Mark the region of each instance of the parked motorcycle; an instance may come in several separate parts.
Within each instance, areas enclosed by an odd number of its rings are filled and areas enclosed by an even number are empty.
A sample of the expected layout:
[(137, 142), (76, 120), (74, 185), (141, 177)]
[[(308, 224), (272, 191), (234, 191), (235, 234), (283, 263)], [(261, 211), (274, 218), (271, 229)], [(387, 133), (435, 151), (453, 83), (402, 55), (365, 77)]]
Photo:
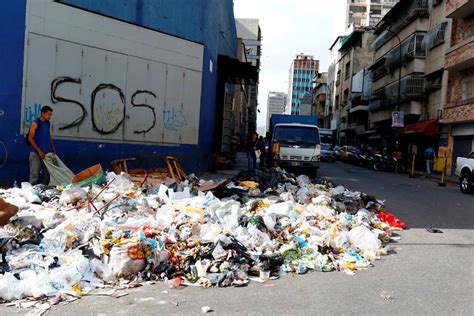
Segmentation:
[(369, 154), (361, 154), (357, 156), (358, 164), (360, 166), (366, 168), (372, 169), (373, 167), (373, 156)]
[(397, 162), (396, 158), (386, 155), (378, 154), (374, 154), (373, 159), (372, 166), (375, 171), (395, 171), (396, 166)]

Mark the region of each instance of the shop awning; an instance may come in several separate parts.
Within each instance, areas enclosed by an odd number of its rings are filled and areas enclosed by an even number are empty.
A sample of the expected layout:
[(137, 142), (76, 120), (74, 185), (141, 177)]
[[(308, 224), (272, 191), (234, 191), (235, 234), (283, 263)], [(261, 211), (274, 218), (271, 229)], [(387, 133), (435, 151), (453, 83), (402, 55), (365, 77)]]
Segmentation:
[(433, 137), (437, 135), (438, 128), (438, 124), (436, 120), (428, 120), (430, 121), (425, 121), (412, 124), (405, 127), (400, 130), (400, 135), (408, 136), (409, 135), (417, 135), (422, 136)]

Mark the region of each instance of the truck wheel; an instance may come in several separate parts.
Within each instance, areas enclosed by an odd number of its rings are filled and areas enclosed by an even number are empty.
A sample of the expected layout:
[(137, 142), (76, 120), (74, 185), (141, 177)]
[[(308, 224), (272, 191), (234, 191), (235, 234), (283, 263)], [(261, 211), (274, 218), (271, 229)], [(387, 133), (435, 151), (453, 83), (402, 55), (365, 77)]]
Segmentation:
[(465, 173), (463, 173), (460, 178), (460, 188), (461, 192), (466, 194), (469, 193), (473, 192), (473, 183), (472, 179), (469, 174)]

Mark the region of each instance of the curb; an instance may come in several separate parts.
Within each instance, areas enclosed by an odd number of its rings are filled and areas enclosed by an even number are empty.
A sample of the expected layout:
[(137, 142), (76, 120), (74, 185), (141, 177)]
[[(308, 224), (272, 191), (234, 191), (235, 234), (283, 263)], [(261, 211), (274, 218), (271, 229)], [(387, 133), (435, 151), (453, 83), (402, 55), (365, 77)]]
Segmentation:
[[(425, 179), (438, 182), (441, 180), (441, 177), (435, 176), (427, 176), (423, 174), (416, 174), (415, 172), (415, 178), (424, 179)], [(456, 178), (453, 179), (452, 177), (447, 177), (446, 176), (445, 181), (447, 184), (458, 185), (459, 183), (458, 179)]]

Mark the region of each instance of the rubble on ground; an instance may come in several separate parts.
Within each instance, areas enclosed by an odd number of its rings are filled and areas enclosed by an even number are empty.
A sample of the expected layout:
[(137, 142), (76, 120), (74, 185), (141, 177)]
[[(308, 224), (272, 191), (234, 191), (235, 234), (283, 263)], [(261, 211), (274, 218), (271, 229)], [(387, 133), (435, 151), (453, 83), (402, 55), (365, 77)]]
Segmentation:
[(21, 210), (0, 231), (0, 300), (11, 301), (27, 298), (43, 299), (36, 304), (53, 304), (70, 301), (101, 288), (124, 289), (150, 280), (165, 280), (172, 287), (191, 285), (205, 287), (245, 286), (250, 280), (261, 282), (289, 273), (305, 274), (309, 271), (343, 271), (349, 274), (370, 267), (377, 258), (389, 252), (388, 244), (394, 231), (403, 229), (404, 224), (385, 211), (382, 201), (359, 192), (354, 192), (320, 179), (311, 180), (303, 174), (297, 177), (280, 169), (242, 172), (231, 180), (213, 183), (190, 176), (181, 184), (167, 178), (162, 184), (143, 187), (136, 186), (127, 174), (108, 173), (106, 186), (92, 185), (87, 187), (51, 188), (39, 185), (33, 187), (25, 182), (21, 187), (0, 191), (0, 197)]

